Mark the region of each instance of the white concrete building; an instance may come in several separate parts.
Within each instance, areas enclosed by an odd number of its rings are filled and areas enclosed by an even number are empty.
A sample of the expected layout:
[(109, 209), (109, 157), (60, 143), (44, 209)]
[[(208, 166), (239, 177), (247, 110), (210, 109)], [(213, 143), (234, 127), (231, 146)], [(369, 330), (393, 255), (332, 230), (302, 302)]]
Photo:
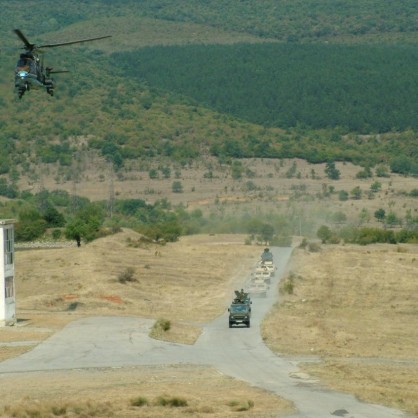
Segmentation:
[(0, 255), (2, 255), (0, 262), (0, 326), (13, 325), (16, 323), (16, 309), (15, 294), (14, 271), (14, 220), (0, 220)]

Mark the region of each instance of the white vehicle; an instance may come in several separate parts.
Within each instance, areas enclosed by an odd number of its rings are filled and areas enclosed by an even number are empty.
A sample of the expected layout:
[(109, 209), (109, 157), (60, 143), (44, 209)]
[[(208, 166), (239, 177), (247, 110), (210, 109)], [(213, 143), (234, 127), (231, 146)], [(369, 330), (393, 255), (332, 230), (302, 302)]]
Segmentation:
[(274, 277), (275, 275), (276, 268), (273, 263), (272, 261), (265, 261), (263, 264), (263, 265), (270, 273), (271, 277)]
[(255, 296), (266, 297), (269, 287), (263, 279), (256, 279), (252, 281), (251, 281), (247, 289), (246, 290), (251, 296)]
[(265, 267), (257, 267), (255, 271), (253, 275), (253, 276), (255, 280), (260, 279), (261, 279), (267, 283), (270, 283), (271, 281), (271, 272)]

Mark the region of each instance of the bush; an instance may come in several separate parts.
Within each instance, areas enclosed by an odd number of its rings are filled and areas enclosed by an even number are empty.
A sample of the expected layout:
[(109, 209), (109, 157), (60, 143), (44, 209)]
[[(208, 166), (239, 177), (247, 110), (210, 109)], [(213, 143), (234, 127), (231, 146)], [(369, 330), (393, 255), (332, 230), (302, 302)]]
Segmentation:
[(289, 276), (284, 282), (282, 286), (282, 291), (285, 293), (289, 294), (293, 294), (294, 292), (294, 284), (293, 277), (291, 276)]
[(252, 408), (254, 407), (254, 401), (250, 400), (246, 401), (238, 401), (234, 400), (229, 402), (228, 401), (228, 406), (230, 406), (233, 410), (238, 412), (247, 411)]
[(163, 318), (159, 318), (154, 324), (151, 330), (150, 335), (152, 337), (157, 339), (161, 337), (163, 333), (168, 332), (171, 328), (171, 321)]
[(313, 252), (319, 252), (321, 249), (321, 245), (319, 243), (315, 242), (310, 242), (308, 245), (308, 251)]
[(54, 240), (58, 240), (60, 239), (62, 235), (62, 231), (59, 229), (54, 229), (52, 232), (52, 237)]
[(132, 282), (137, 280), (134, 277), (135, 270), (131, 267), (128, 267), (118, 275), (118, 281), (121, 283)]
[(156, 399), (155, 403), (159, 406), (176, 407), (183, 407), (188, 406), (188, 403), (186, 399), (178, 397), (167, 398), (162, 396), (161, 396)]
[(141, 396), (137, 398), (131, 400), (131, 405), (134, 406), (138, 407), (147, 406), (149, 405), (149, 402), (147, 398)]
[(156, 325), (164, 331), (166, 331), (170, 330), (171, 326), (171, 324), (170, 320), (164, 319), (158, 319)]
[(172, 183), (172, 192), (175, 193), (182, 193), (183, 191), (183, 186), (181, 182), (177, 180)]

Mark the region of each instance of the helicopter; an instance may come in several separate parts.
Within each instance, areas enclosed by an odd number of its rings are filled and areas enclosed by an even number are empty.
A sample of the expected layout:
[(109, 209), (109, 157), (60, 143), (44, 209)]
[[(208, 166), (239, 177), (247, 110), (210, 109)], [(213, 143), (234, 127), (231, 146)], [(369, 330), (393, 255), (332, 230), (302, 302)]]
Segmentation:
[(43, 62), (38, 55), (43, 52), (42, 49), (93, 41), (111, 37), (111, 35), (102, 36), (93, 38), (89, 38), (66, 42), (38, 45), (29, 42), (29, 41), (19, 28), (13, 31), (23, 43), (25, 52), (21, 53), (16, 65), (15, 72), (15, 88), (20, 100), (25, 93), (29, 91), (33, 88), (44, 88), (49, 95), (53, 96), (54, 92), (54, 80), (50, 75), (60, 73), (67, 73), (67, 70), (55, 70), (51, 67), (44, 67)]

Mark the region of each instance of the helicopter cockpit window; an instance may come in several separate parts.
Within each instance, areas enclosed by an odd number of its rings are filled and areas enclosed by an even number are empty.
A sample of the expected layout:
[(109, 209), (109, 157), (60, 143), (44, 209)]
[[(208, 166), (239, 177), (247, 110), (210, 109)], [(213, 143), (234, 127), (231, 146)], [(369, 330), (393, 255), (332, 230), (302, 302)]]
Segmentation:
[(21, 55), (18, 61), (16, 66), (19, 68), (22, 67), (28, 66), (27, 59), (27, 57), (23, 55)]

